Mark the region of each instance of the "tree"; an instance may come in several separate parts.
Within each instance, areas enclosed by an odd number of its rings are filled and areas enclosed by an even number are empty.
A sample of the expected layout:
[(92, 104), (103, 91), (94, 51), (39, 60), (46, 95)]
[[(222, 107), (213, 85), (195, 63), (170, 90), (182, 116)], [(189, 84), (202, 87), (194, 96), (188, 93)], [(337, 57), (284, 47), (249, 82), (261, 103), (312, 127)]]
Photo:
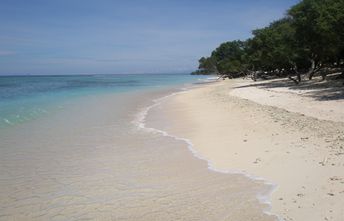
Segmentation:
[(296, 38), (299, 44), (303, 46), (304, 54), (311, 63), (311, 69), (308, 77), (311, 79), (316, 68), (320, 68), (322, 65), (329, 64), (341, 59), (341, 54), (343, 50), (343, 35), (342, 31), (344, 27), (344, 0), (304, 0), (291, 8), (288, 13), (292, 20), (292, 24), (296, 31)]
[(239, 40), (235, 41), (232, 41), (221, 44), (218, 48), (213, 51), (211, 57), (216, 61), (216, 65), (217, 69), (221, 75), (227, 75), (230, 77), (234, 77), (241, 74), (242, 73), (244, 69), (244, 65), (243, 65), (245, 58), (244, 60), (245, 54), (245, 43)]
[(214, 58), (212, 57), (206, 57), (208, 58), (202, 57), (199, 61), (199, 69), (209, 73), (216, 73), (217, 71), (216, 66), (216, 62)]
[[(232, 77), (237, 77), (253, 72), (255, 77), (257, 72), (263, 72), (267, 75), (274, 76), (288, 76), (296, 83), (301, 82), (301, 75), (309, 76), (310, 80), (317, 71), (322, 75), (324, 80), (327, 73), (342, 71), (341, 77), (344, 79), (344, 0), (303, 0), (291, 8), (285, 17), (272, 23), (267, 27), (252, 31), (253, 37), (245, 41), (238, 40), (226, 42), (222, 44), (214, 50), (209, 58), (201, 58), (199, 70), (215, 70), (222, 75)], [(296, 80), (292, 77), (296, 74)]]
[(301, 81), (301, 75), (298, 69), (305, 66), (306, 60), (304, 59), (302, 48), (295, 39), (295, 29), (292, 25), (290, 18), (286, 17), (272, 23), (266, 28), (254, 30), (253, 33), (254, 37), (248, 40), (248, 47), (249, 61), (253, 67), (253, 71), (260, 70), (275, 75), (288, 75), (296, 73), (297, 77), (297, 80), (292, 79), (297, 83)]

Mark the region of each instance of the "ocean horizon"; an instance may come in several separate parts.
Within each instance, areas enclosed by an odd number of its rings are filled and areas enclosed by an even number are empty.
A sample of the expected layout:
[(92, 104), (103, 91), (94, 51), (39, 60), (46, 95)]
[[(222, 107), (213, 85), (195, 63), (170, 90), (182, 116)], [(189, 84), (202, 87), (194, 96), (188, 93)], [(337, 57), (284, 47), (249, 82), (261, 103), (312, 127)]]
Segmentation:
[(2, 0), (0, 11), (0, 221), (249, 221), (344, 221), (344, 34), (344, 0), (180, 1), (84, 1)]

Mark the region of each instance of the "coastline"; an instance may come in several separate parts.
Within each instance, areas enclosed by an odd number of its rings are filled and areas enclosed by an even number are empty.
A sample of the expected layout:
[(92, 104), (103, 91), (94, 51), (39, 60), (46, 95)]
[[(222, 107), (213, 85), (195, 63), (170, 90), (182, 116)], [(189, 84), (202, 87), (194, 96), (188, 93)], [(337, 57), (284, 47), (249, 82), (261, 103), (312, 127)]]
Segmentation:
[(210, 160), (200, 154), (194, 146), (191, 140), (183, 137), (179, 137), (169, 133), (165, 130), (161, 130), (155, 127), (160, 127), (158, 126), (147, 126), (152, 122), (146, 122), (149, 114), (153, 111), (154, 108), (157, 108), (164, 104), (169, 99), (173, 99), (173, 97), (181, 95), (190, 91), (196, 88), (199, 88), (201, 84), (206, 86), (216, 82), (214, 81), (210, 81), (206, 82), (197, 84), (199, 86), (193, 87), (181, 88), (180, 90), (166, 95), (160, 98), (152, 100), (152, 104), (144, 108), (136, 114), (135, 118), (132, 122), (139, 130), (143, 130), (148, 132), (162, 135), (162, 136), (171, 138), (177, 141), (181, 141), (187, 144), (187, 149), (191, 152), (193, 156), (200, 160), (205, 161), (209, 170), (218, 173), (232, 175), (237, 175), (246, 177), (253, 182), (257, 182), (266, 186), (264, 190), (256, 193), (256, 197), (259, 202), (259, 204), (263, 205), (262, 209), (262, 213), (267, 215), (270, 217), (267, 220), (271, 218), (273, 219), (282, 220), (278, 215), (271, 213), (271, 203), (270, 199), (273, 192), (277, 189), (277, 185), (268, 181), (261, 177), (255, 176), (239, 170), (227, 169), (225, 170), (216, 168)]
[(160, 97), (168, 96), (164, 101), (178, 95), (169, 95), (177, 91), (175, 87), (170, 89), (163, 89), (120, 94), (103, 94), (79, 99), (47, 117), (42, 117), (36, 120), (16, 125), (3, 131), (0, 135), (1, 156), (0, 209), (0, 220), (53, 220), (58, 219), (73, 220), (184, 220), (248, 220), (254, 217), (256, 221), (274, 221), (274, 217), (262, 213), (269, 206), (259, 203), (256, 194), (261, 193), (264, 197), (269, 190), (261, 181), (254, 182), (240, 174), (226, 175), (208, 170), (206, 162), (195, 158), (187, 148), (184, 141), (139, 129), (133, 120), (139, 110), (145, 110), (154, 104), (153, 100), (158, 99), (152, 111), (160, 107)]
[[(207, 160), (210, 169), (220, 172), (249, 174), (251, 178), (262, 177), (272, 183), (276, 184), (277, 188), (271, 196), (272, 208), (271, 213), (276, 214), (284, 220), (340, 220), (344, 218), (344, 212), (340, 210), (344, 202), (344, 179), (342, 151), (344, 125), (340, 122), (322, 120), (285, 110), (277, 105), (264, 105), (232, 95), (234, 87), (246, 85), (252, 82), (239, 80), (241, 81), (227, 81), (203, 85), (169, 97), (151, 109), (148, 115), (159, 116), (164, 124), (151, 126), (173, 137), (178, 137), (188, 144), (190, 149), (198, 158)], [(267, 203), (265, 194), (264, 199), (260, 199), (261, 203)], [(307, 101), (299, 105), (307, 105)], [(270, 212), (265, 210), (268, 215)]]

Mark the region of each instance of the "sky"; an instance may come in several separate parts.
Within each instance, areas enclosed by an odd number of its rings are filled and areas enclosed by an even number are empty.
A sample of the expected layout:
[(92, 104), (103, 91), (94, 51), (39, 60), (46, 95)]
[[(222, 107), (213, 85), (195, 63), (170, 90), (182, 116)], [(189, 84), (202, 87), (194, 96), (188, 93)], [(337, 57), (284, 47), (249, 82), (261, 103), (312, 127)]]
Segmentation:
[(115, 74), (148, 73), (182, 73), (197, 69), (199, 57), (210, 55), (211, 51), (224, 42), (239, 39), (243, 40), (250, 37), (253, 29), (261, 28), (285, 15), (287, 9), (299, 0), (122, 0), (0, 0), (0, 75), (27, 74)]

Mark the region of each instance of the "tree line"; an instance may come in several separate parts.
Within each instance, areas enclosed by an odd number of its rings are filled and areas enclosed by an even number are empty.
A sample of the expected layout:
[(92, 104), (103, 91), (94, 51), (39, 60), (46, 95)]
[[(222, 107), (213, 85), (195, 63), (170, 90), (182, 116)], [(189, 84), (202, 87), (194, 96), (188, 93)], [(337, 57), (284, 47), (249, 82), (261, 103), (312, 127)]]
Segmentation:
[(344, 0), (302, 0), (301, 2), (291, 7), (283, 18), (273, 22), (267, 27), (252, 31), (252, 37), (244, 41), (240, 40), (231, 41), (223, 43), (211, 53), (210, 57), (202, 57), (199, 61), (199, 69), (192, 74), (208, 74), (213, 73), (223, 77), (233, 78), (243, 76), (250, 76), (255, 80), (259, 77), (266, 77), (273, 76), (288, 77), (297, 84), (305, 77), (310, 79), (317, 74), (321, 75), (324, 80), (329, 73), (341, 73), (337, 78), (344, 78)]

